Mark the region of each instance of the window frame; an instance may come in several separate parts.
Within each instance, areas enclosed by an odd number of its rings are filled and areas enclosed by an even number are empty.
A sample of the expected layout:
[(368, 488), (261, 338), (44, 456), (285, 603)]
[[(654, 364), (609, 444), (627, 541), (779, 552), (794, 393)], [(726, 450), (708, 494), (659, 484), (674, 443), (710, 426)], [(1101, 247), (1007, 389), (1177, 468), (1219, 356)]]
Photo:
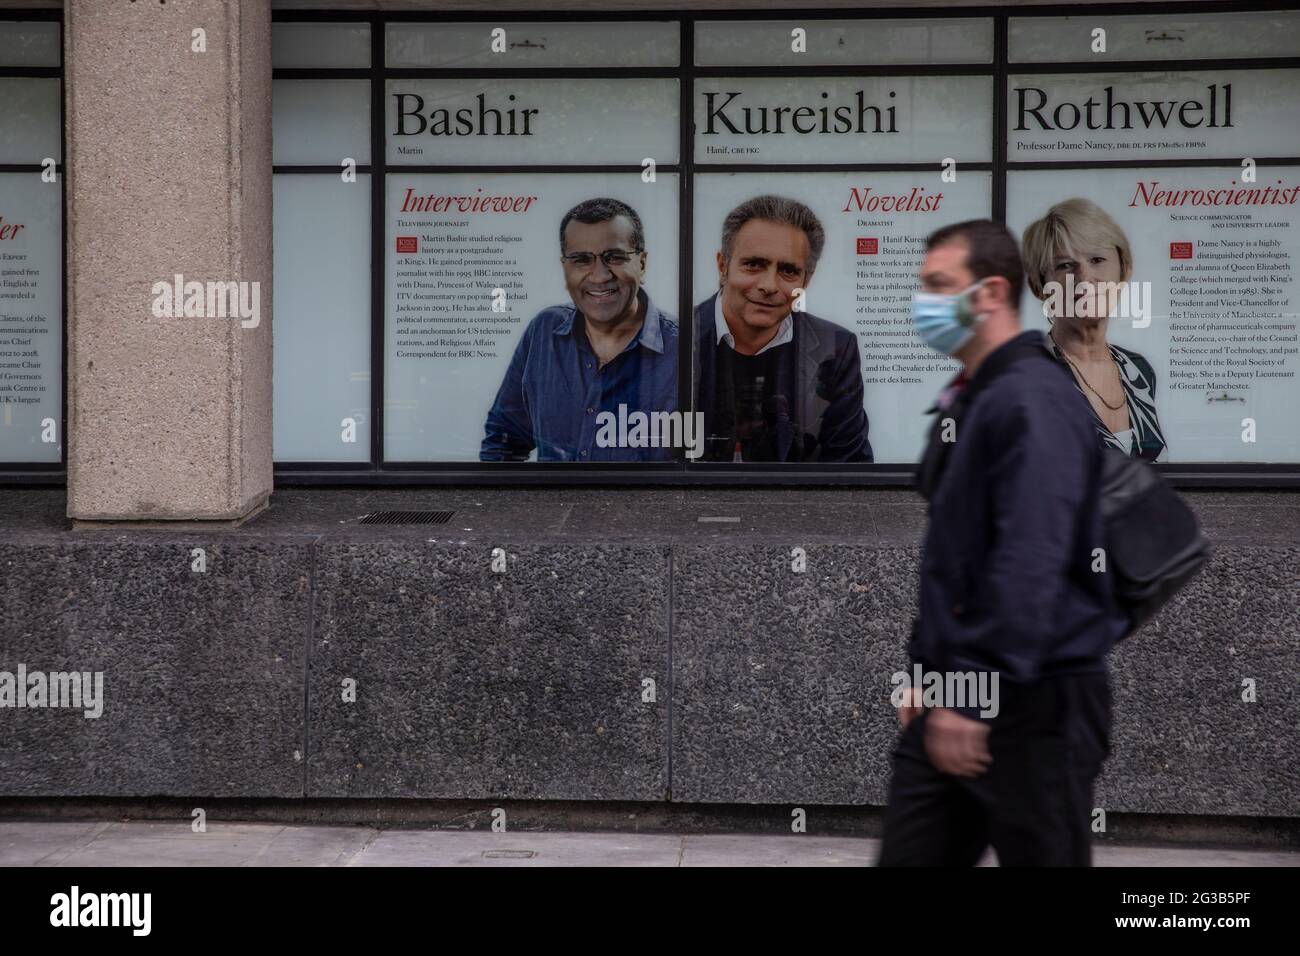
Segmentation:
[[(385, 24), (392, 22), (550, 21), (575, 17), (575, 11), (405, 11), (275, 10), (273, 22), (358, 22), (370, 26), (371, 62), (368, 68), (273, 68), (273, 79), (365, 78), (371, 85), (371, 162), (356, 170), (371, 177), (371, 442), (369, 462), (283, 462), (273, 466), (276, 485), (700, 485), (808, 485), (911, 486), (915, 464), (790, 463), (785, 465), (673, 462), (606, 466), (575, 463), (391, 462), (383, 460), (386, 194), (385, 90), (388, 79), (427, 77), (466, 78), (517, 77), (667, 77), (679, 80), (680, 162), (661, 168), (679, 176), (679, 320), (681, 327), (679, 369), (690, 369), (693, 338), (693, 205), (695, 172), (854, 171), (867, 172), (933, 170), (933, 164), (696, 164), (692, 124), (695, 80), (700, 77), (859, 75), (881, 76), (990, 75), (994, 86), (992, 162), (963, 165), (992, 173), (992, 219), (1005, 223), (1008, 173), (1026, 169), (1057, 169), (1238, 167), (1238, 161), (1195, 159), (1021, 162), (1007, 159), (1007, 83), (1009, 75), (1300, 68), (1300, 57), (1143, 60), (1057, 63), (1009, 63), (1009, 19), (1095, 15), (1108, 16), (1280, 11), (1296, 9), (1284, 0), (1257, 0), (1245, 4), (1221, 1), (1188, 7), (1175, 2), (1020, 7), (906, 8), (778, 10), (632, 10), (580, 16), (598, 22), (669, 20), (679, 24), (680, 59), (677, 67), (508, 69), (388, 68), (385, 55)], [(945, 15), (992, 20), (994, 59), (987, 64), (902, 64), (857, 68), (840, 65), (803, 67), (696, 67), (693, 60), (694, 23), (706, 20), (786, 20), (795, 17), (812, 20), (942, 19)], [(0, 68), (0, 76), (52, 77), (60, 80), (60, 178), (62, 221), (62, 462), (53, 463), (0, 462), (0, 483), (63, 485), (67, 466), (67, 273), (66, 116), (62, 10), (0, 10), (0, 20), (57, 20), (60, 24), (60, 66)], [(1178, 487), (1259, 488), (1300, 487), (1299, 461), (1278, 463), (1160, 463), (1155, 466)], [(402, 166), (406, 171), (582, 172), (589, 166)], [(338, 174), (338, 167), (275, 165), (275, 172)], [(681, 408), (690, 408), (690, 375), (678, 375)], [(1260, 164), (1300, 165), (1300, 157), (1255, 157)], [(40, 172), (38, 166), (0, 166), (0, 172)], [(625, 171), (632, 167), (599, 166), (601, 172)]]

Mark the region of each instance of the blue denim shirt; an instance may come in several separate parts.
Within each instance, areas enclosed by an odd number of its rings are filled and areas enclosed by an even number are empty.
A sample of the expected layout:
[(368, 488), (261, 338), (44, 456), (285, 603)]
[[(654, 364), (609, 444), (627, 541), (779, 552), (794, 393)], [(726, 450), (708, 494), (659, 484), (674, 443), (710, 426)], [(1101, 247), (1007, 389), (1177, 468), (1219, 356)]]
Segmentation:
[(485, 461), (525, 461), (535, 447), (538, 461), (638, 461), (673, 460), (673, 449), (650, 447), (601, 447), (595, 442), (600, 412), (611, 412), (617, 419), (620, 405), (626, 405), (626, 413), (674, 412), (678, 409), (677, 371), (679, 334), (676, 319), (656, 308), (642, 289), (646, 309), (642, 327), (620, 354), (601, 369), (574, 304), (552, 306), (537, 314), (524, 331), (486, 420), (480, 458)]

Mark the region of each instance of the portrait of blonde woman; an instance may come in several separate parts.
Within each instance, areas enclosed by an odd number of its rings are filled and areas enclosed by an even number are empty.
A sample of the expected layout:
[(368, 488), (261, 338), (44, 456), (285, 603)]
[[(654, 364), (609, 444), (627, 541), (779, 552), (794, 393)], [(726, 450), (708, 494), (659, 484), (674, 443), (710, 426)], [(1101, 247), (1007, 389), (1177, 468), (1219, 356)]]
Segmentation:
[(1108, 342), (1108, 327), (1120, 303), (1120, 284), (1130, 280), (1133, 270), (1132, 250), (1123, 231), (1107, 213), (1090, 200), (1075, 198), (1058, 203), (1025, 229), (1022, 245), (1026, 280), (1032, 292), (1047, 305), (1044, 310), (1051, 324), (1046, 343), (1057, 360), (1067, 366), (1092, 407), (1101, 442), (1138, 458), (1153, 462), (1166, 448), (1156, 409), (1154, 369), (1143, 355)]

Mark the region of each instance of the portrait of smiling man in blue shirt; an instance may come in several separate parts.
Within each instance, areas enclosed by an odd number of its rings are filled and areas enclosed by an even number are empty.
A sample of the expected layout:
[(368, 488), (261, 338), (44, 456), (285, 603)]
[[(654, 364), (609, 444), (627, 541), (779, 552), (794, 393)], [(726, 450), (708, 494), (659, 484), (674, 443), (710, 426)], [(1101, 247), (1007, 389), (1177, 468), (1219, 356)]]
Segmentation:
[(602, 416), (636, 413), (675, 412), (678, 408), (677, 383), (678, 327), (675, 318), (657, 308), (642, 287), (648, 261), (640, 217), (630, 206), (612, 198), (586, 200), (567, 212), (560, 223), (561, 260), (571, 304), (550, 306), (536, 315), (524, 331), (488, 415), (479, 459), (486, 461), (526, 461), (535, 448), (538, 461), (631, 461), (672, 460), (672, 447), (603, 447), (597, 440)]

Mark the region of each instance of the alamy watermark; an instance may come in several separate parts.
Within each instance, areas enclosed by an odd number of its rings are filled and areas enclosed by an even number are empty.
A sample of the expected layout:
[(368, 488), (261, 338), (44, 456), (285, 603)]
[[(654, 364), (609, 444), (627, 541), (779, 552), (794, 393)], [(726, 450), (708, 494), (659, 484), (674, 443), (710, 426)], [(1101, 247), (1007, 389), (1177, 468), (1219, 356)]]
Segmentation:
[[(890, 699), (895, 709), (913, 705), (928, 708), (980, 708), (979, 717), (994, 718), (999, 712), (999, 674), (995, 671), (924, 671), (920, 664), (914, 664), (911, 673), (898, 671), (891, 675), (891, 683), (896, 685)], [(919, 702), (909, 691), (920, 690)]]
[(85, 719), (97, 719), (102, 716), (104, 704), (104, 675), (102, 671), (90, 672), (58, 672), (28, 671), (25, 664), (18, 664), (16, 672), (0, 671), (0, 708), (61, 708), (82, 709)]
[(1109, 318), (1132, 319), (1134, 328), (1146, 328), (1151, 324), (1152, 294), (1151, 281), (1123, 281), (1075, 282), (1073, 274), (1067, 273), (1064, 283), (1053, 280), (1043, 285), (1043, 313), (1050, 318)]
[(595, 440), (598, 447), (641, 448), (686, 448), (685, 456), (691, 460), (700, 457), (704, 450), (704, 416), (702, 412), (693, 413), (654, 411), (648, 413), (640, 410), (629, 412), (626, 404), (619, 404), (617, 412), (603, 411), (596, 416), (597, 430)]
[(99, 893), (83, 892), (74, 884), (67, 893), (55, 893), (51, 900), (50, 926), (65, 928), (90, 927), (129, 927), (135, 937), (148, 936), (151, 931), (151, 910), (152, 894), (147, 892)]
[(185, 281), (182, 274), (175, 274), (171, 283), (161, 281), (154, 284), (151, 291), (154, 296), (152, 312), (156, 318), (239, 318), (242, 328), (256, 328), (260, 323), (260, 283), (239, 281)]

